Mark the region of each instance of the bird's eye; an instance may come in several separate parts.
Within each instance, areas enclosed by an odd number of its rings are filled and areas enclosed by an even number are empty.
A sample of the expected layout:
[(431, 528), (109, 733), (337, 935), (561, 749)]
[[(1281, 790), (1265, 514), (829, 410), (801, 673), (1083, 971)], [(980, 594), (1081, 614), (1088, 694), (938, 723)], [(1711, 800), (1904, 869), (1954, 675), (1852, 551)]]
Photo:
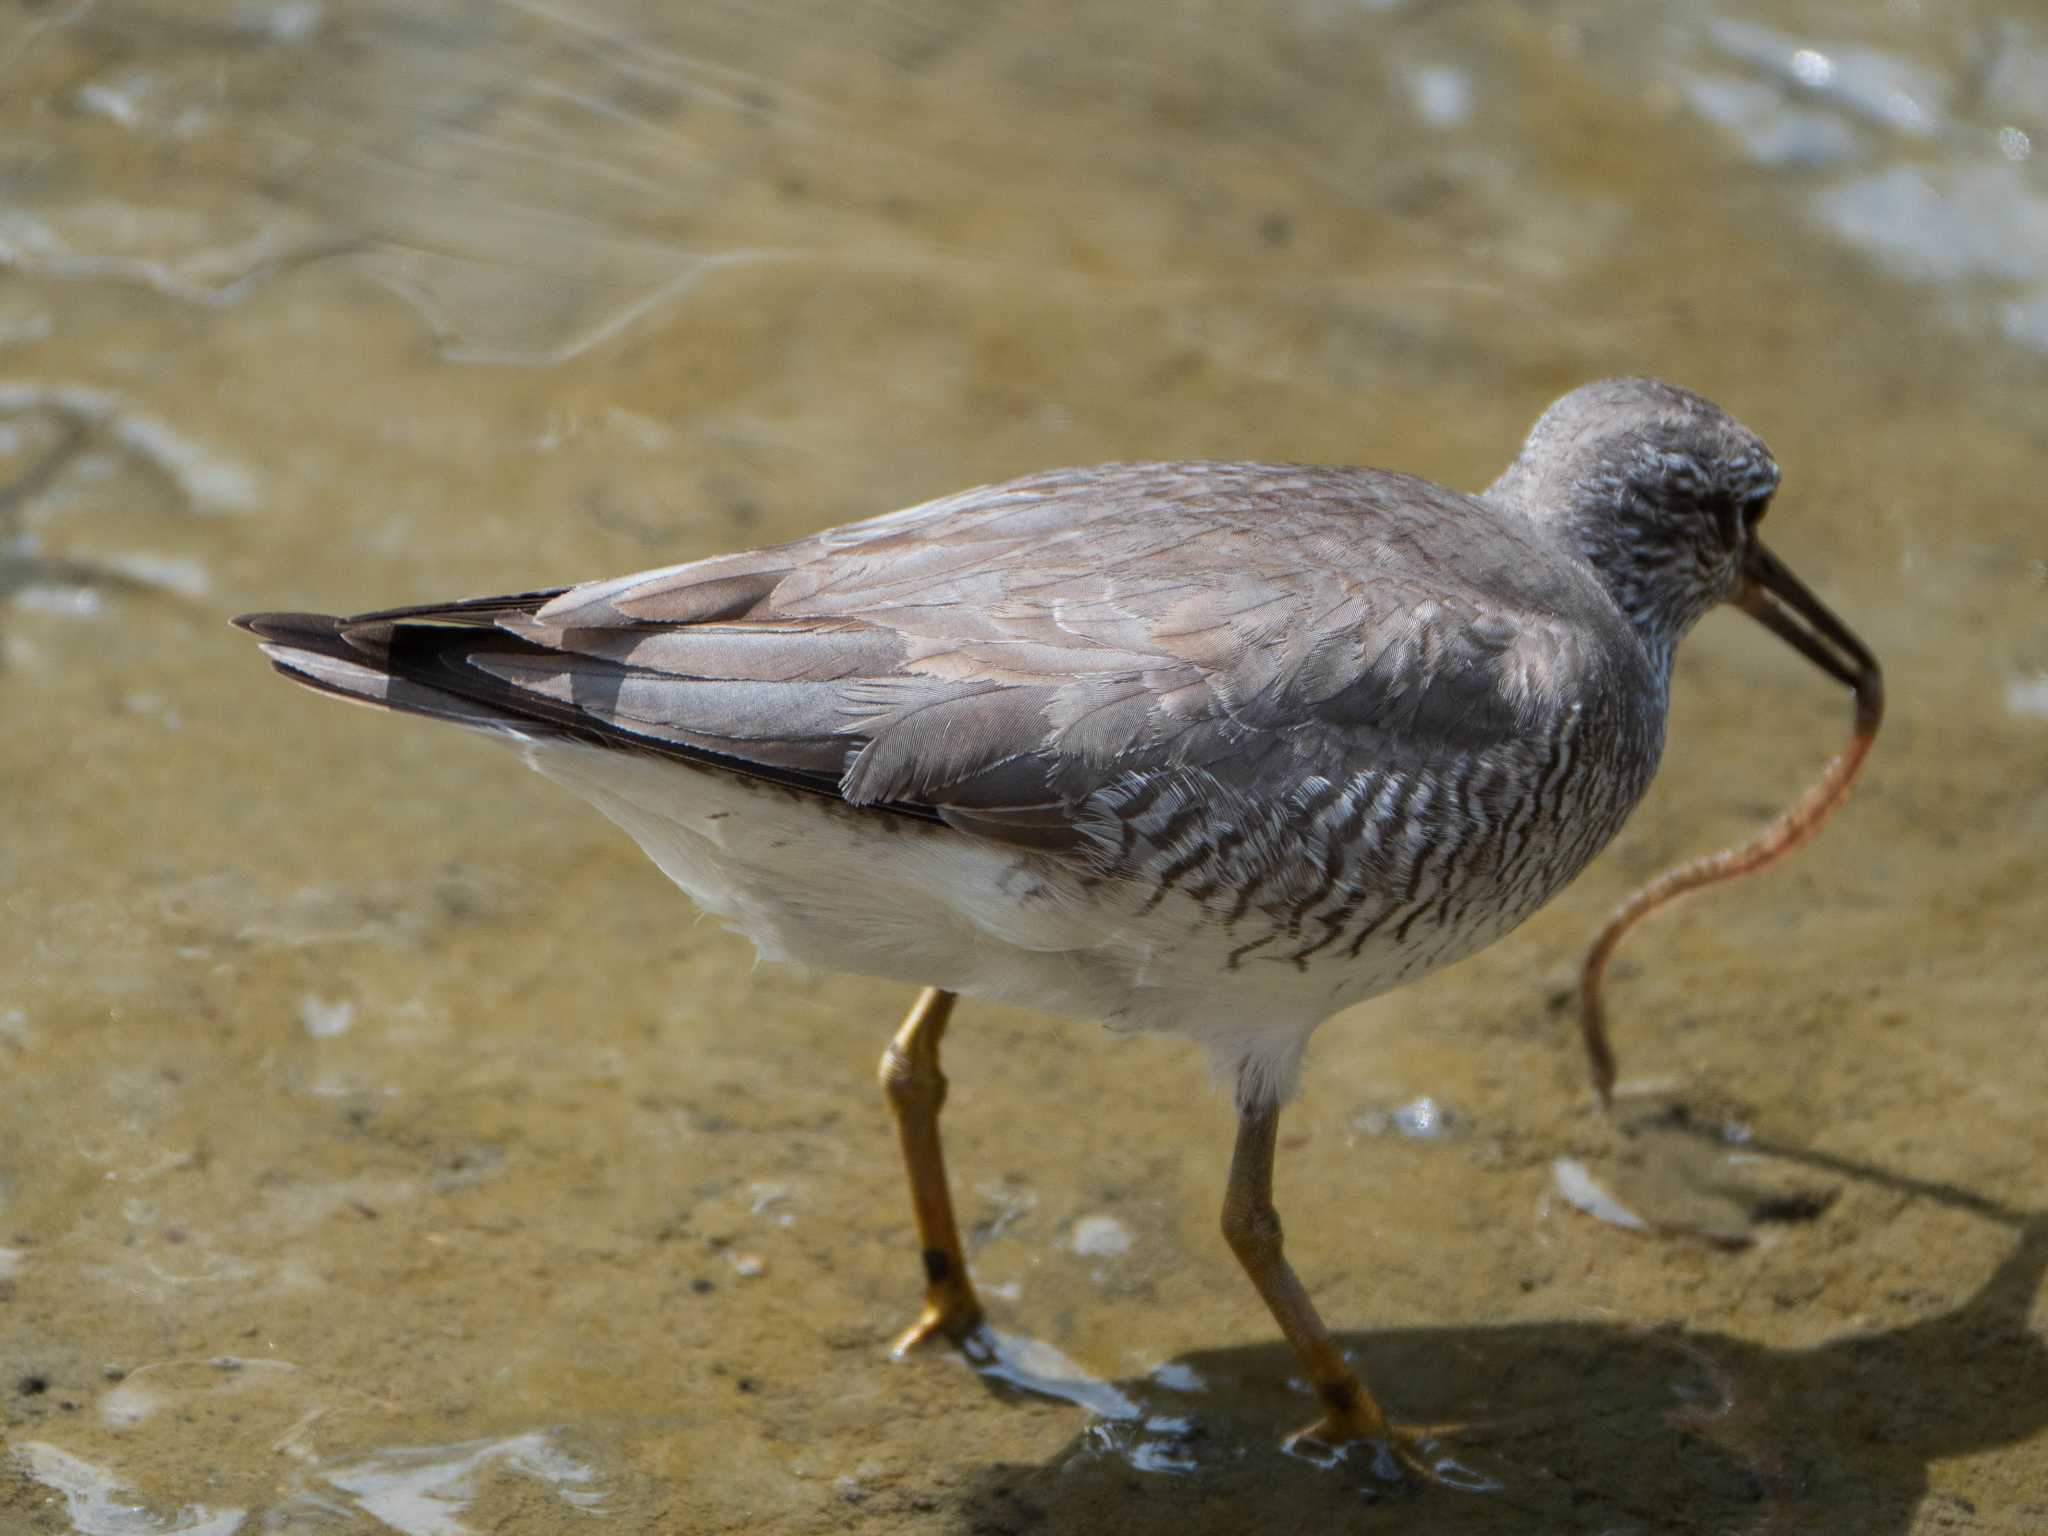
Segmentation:
[(1771, 500), (1771, 493), (1767, 491), (1752, 495), (1742, 501), (1739, 507), (1741, 522), (1745, 531), (1752, 531), (1767, 510)]
[(1718, 491), (1705, 501), (1704, 507), (1711, 515), (1724, 540), (1733, 543), (1747, 533), (1751, 521), (1747, 502), (1725, 492)]

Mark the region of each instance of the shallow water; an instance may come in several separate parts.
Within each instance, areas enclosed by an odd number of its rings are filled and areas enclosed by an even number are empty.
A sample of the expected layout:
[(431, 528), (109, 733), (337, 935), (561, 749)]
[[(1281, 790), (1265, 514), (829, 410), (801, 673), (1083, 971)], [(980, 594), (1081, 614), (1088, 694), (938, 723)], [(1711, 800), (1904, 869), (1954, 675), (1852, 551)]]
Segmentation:
[[(0, 5), (0, 1064), (0, 1529), (83, 1533), (729, 1531), (2018, 1531), (2048, 1527), (2048, 1129), (2048, 540), (2039, 510), (2048, 431), (2048, 24), (2020, 3), (1639, 6), (1312, 0), (1256, 6), (558, 3), (65, 5)], [(1626, 1090), (1617, 1130), (1593, 1109), (1563, 992), (1599, 916), (1655, 868), (1747, 833), (1800, 788), (1847, 729), (1840, 693), (1737, 617), (1711, 618), (1687, 647), (1664, 774), (1613, 852), (1526, 929), (1471, 962), (1331, 1025), (1283, 1126), (1279, 1194), (1295, 1261), (1376, 1388), (1486, 1487), (1419, 1491), (1279, 1452), (1311, 1404), (1214, 1228), (1231, 1126), (1189, 1050), (994, 1008), (965, 1008), (947, 1043), (949, 1154), (1004, 1369), (883, 1353), (915, 1305), (919, 1269), (873, 1063), (907, 997), (891, 986), (760, 969), (603, 822), (484, 744), (290, 691), (222, 620), (247, 607), (359, 608), (611, 573), (778, 538), (1027, 469), (1115, 457), (1239, 455), (1375, 463), (1483, 485), (1554, 393), (1611, 371), (1657, 372), (1704, 390), (1768, 436), (1788, 472), (1772, 542), (1884, 657), (1893, 712), (1862, 786), (1821, 840), (1778, 874), (1698, 900), (1633, 939), (1611, 993)], [(1586, 1208), (1719, 1236), (1718, 1243), (1632, 1232)]]

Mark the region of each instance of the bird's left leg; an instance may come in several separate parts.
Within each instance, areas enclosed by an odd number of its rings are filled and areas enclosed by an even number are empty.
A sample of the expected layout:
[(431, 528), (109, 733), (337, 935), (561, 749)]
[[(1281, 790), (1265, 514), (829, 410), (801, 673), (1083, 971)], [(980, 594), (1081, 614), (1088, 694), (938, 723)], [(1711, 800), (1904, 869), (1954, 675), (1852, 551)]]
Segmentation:
[(923, 991), (881, 1059), (879, 1078), (896, 1124), (922, 1249), (927, 1294), (922, 1316), (896, 1340), (892, 1352), (899, 1355), (935, 1334), (942, 1334), (973, 1353), (972, 1343), (984, 1317), (969, 1278), (949, 1192), (937, 1120), (948, 1085), (939, 1068), (939, 1045), (957, 994), (931, 987)]

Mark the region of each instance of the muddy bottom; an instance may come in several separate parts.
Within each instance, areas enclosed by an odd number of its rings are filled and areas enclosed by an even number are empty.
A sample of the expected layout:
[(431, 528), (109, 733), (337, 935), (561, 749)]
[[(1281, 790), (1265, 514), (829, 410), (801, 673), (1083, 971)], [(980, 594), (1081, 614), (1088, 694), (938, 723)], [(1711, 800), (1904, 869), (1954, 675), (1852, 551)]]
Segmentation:
[[(2036, 252), (2048, 32), (2024, 7), (1727, 6), (1649, 25), (1625, 5), (891, 6), (324, 6), (0, 6), (0, 1529), (106, 1536), (514, 1532), (2013, 1532), (2048, 1529), (2048, 1050), (2048, 543), (2038, 505), (2048, 436), (2048, 252)], [(606, 824), (485, 742), (320, 701), (277, 682), (224, 617), (252, 607), (354, 609), (605, 575), (774, 540), (1028, 469), (1122, 457), (1237, 456), (1371, 463), (1483, 486), (1555, 393), (1608, 372), (1655, 372), (1709, 393), (1766, 436), (1787, 471), (1771, 542), (1885, 660), (1892, 716), (1851, 805), (1783, 870), (1660, 916), (1626, 948), (1609, 992), (1625, 1091), (1613, 1119), (1594, 1106), (1568, 1002), (1579, 952), (1612, 904), (1658, 868), (1745, 835), (1787, 803), (1847, 734), (1841, 693), (1738, 616), (1710, 618), (1687, 644), (1661, 779), (1613, 849), (1551, 908), (1486, 954), (1328, 1024), (1282, 1125), (1277, 1194), (1293, 1262), (1388, 1409), (1435, 1430), (1444, 1486), (1404, 1483), (1382, 1460), (1283, 1452), (1314, 1405), (1216, 1229), (1232, 1119), (1190, 1048), (967, 1002), (947, 1038), (947, 1145), (973, 1269), (1003, 1350), (979, 1373), (945, 1349), (886, 1357), (920, 1297), (919, 1257), (874, 1071), (906, 990), (759, 967)]]

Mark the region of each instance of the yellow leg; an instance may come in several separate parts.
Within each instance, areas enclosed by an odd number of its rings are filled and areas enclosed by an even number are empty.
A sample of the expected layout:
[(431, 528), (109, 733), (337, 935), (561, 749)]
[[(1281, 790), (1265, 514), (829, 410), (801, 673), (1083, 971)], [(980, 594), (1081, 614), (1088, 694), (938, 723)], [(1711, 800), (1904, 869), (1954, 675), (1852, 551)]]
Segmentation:
[(1436, 1475), (1420, 1451), (1421, 1433), (1393, 1426), (1340, 1353), (1301, 1282), (1284, 1257), (1281, 1221), (1271, 1199), (1278, 1108), (1242, 1110), (1222, 1216), (1222, 1232), (1303, 1366), (1323, 1405), (1322, 1419), (1289, 1439), (1335, 1445), (1361, 1440), (1384, 1442), (1407, 1467), (1433, 1479)]
[(949, 1192), (937, 1120), (948, 1085), (939, 1068), (939, 1044), (957, 997), (951, 992), (929, 987), (923, 991), (881, 1059), (879, 1078), (896, 1124), (922, 1249), (927, 1294), (922, 1317), (896, 1340), (892, 1352), (899, 1355), (937, 1333), (965, 1346), (983, 1321), (982, 1310), (968, 1275)]

